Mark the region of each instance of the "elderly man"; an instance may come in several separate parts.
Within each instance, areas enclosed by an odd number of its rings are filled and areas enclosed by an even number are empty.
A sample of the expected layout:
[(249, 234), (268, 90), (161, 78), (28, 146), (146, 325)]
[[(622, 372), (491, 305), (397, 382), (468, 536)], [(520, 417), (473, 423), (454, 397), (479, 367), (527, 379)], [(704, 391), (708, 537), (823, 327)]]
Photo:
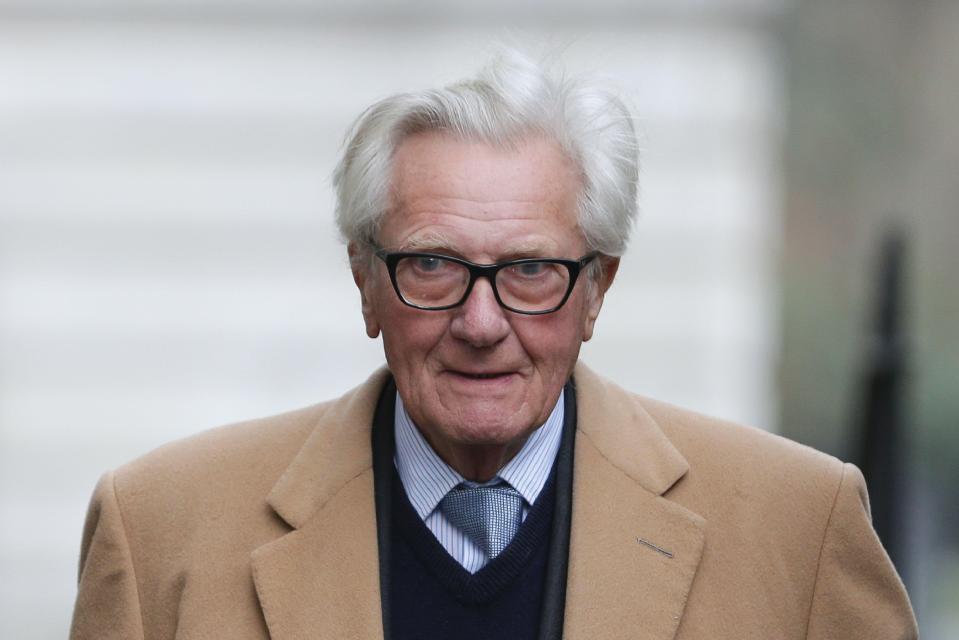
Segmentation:
[(520, 55), (507, 53), (474, 79), (436, 91), (392, 96), (361, 115), (335, 174), (338, 224), (346, 240), (367, 334), (382, 338), (388, 366), (340, 399), (295, 412), (212, 431), (165, 447), (105, 476), (97, 487), (85, 530), (72, 638), (274, 638), (646, 638), (913, 638), (917, 631), (905, 591), (871, 527), (863, 479), (854, 467), (786, 440), (632, 395), (577, 363), (581, 343), (591, 337), (605, 294), (613, 282), (635, 210), (636, 144), (628, 112), (616, 98), (587, 84), (555, 78)]

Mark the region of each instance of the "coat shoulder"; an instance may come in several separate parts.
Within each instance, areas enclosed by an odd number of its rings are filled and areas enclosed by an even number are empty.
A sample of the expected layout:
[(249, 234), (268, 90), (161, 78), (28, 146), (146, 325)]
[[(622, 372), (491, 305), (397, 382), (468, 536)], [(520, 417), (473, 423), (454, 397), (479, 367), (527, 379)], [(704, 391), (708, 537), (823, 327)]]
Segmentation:
[(196, 504), (204, 495), (213, 500), (222, 495), (255, 495), (262, 498), (279, 477), (309, 436), (316, 428), (335, 401), (329, 401), (296, 410), (218, 427), (166, 444), (114, 470), (115, 487), (121, 505), (132, 508), (147, 501), (181, 505), (172, 512), (183, 512), (185, 505)]
[(334, 401), (327, 401), (298, 409), (218, 426), (162, 445), (117, 468), (115, 474), (128, 482), (133, 482), (142, 477), (169, 468), (182, 472), (194, 468), (200, 469), (232, 463), (240, 467), (246, 466), (252, 458), (261, 459), (284, 448), (299, 446), (317, 425)]
[(710, 416), (628, 391), (580, 364), (576, 370), (577, 402), (582, 401), (581, 414), (594, 424), (589, 426), (605, 455), (638, 477), (648, 479), (647, 488), (660, 492), (672, 486), (675, 481), (687, 485), (705, 481), (705, 492), (732, 484), (757, 484), (801, 486), (811, 484), (834, 495), (842, 475), (843, 463), (834, 457), (770, 432)]
[(844, 474), (844, 463), (835, 457), (784, 437), (760, 429), (705, 415), (664, 402), (636, 396), (635, 400), (653, 419), (689, 464), (689, 473), (677, 486), (677, 494), (701, 495), (708, 494), (717, 505), (747, 497), (758, 507), (779, 510), (785, 505), (807, 505), (825, 516), (831, 508)]
[(765, 467), (764, 461), (771, 465), (789, 463), (808, 468), (812, 473), (834, 471), (839, 472), (842, 462), (833, 456), (787, 438), (756, 427), (741, 424), (689, 410), (661, 401), (635, 395), (636, 400), (657, 423), (682, 453), (698, 460), (704, 457), (715, 458), (727, 456), (734, 460), (746, 459)]

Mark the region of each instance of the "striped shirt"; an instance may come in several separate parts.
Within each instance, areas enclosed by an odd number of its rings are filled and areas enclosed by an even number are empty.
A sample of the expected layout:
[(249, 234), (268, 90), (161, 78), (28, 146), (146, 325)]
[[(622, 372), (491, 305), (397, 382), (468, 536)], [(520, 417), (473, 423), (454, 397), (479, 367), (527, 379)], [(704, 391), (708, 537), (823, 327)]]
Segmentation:
[[(415, 511), (449, 554), (471, 573), (475, 573), (489, 562), (485, 553), (447, 519), (438, 506), (444, 496), (465, 479), (438, 456), (411, 420), (397, 392), (394, 425), (396, 448), (394, 462), (407, 495)], [(561, 393), (556, 405), (545, 423), (531, 434), (521, 449), (494, 477), (508, 483), (519, 492), (524, 499), (522, 514), (524, 520), (547, 480), (560, 445), (564, 416), (564, 393)]]

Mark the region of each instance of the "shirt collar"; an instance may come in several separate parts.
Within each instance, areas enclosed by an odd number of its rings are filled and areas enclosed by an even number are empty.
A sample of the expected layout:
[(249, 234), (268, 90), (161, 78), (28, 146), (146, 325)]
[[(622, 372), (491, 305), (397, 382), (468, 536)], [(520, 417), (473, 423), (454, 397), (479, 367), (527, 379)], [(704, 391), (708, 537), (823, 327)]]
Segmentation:
[[(394, 429), (396, 448), (394, 462), (409, 499), (420, 518), (425, 520), (437, 507), (442, 498), (453, 488), (464, 481), (463, 477), (440, 458), (425, 439), (408, 414), (400, 396), (397, 391), (394, 418)], [(559, 398), (546, 422), (534, 431), (520, 450), (496, 475), (511, 485), (521, 494), (528, 505), (533, 505), (547, 480), (560, 445), (564, 418), (564, 390)]]

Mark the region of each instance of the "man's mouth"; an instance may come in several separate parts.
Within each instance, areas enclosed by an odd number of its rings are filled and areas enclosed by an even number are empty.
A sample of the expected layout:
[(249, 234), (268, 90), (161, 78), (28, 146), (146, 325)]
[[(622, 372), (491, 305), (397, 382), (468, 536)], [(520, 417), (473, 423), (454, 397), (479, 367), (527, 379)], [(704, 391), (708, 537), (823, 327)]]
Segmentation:
[(451, 370), (450, 372), (458, 376), (475, 380), (494, 380), (510, 376), (513, 372), (508, 371), (496, 372), (471, 372)]

